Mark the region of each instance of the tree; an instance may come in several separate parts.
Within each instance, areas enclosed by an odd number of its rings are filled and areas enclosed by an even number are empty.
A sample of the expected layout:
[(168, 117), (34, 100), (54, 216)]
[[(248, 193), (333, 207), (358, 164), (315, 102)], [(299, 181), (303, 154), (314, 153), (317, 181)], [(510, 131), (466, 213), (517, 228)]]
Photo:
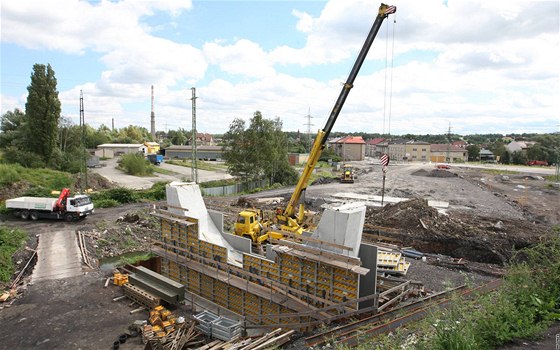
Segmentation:
[(527, 163), (527, 156), (524, 152), (520, 151), (514, 151), (511, 156), (511, 160), (513, 164), (519, 164), (517, 165), (523, 164), (523, 165)]
[(0, 147), (3, 148), (10, 146), (19, 147), (24, 144), (22, 132), (23, 126), (25, 122), (25, 114), (20, 110), (16, 108), (13, 112), (9, 111), (2, 115), (0, 122)]
[(261, 112), (256, 111), (250, 121), (249, 127), (245, 129), (245, 122), (241, 119), (235, 119), (230, 126), (229, 130), (224, 136), (223, 156), (228, 167), (228, 171), (233, 175), (249, 179), (268, 178), (275, 182), (288, 184), (293, 182), (297, 177), (294, 170), (290, 167), (287, 158), (287, 137), (282, 131), (282, 124), (279, 118), (271, 119), (263, 118)]
[(28, 151), (39, 155), (42, 160), (48, 164), (57, 145), (58, 126), (61, 110), (61, 104), (58, 97), (57, 84), (54, 71), (50, 65), (35, 64), (33, 67), (33, 72), (31, 76), (31, 82), (28, 88), (28, 95), (25, 107), (25, 114), (26, 126), (24, 130), (25, 147)]
[(470, 145), (466, 147), (466, 148), (468, 152), (468, 160), (471, 161), (475, 161), (479, 159), (480, 153), (480, 147), (476, 145)]
[(511, 155), (509, 151), (505, 151), (502, 156), (501, 155), (500, 162), (503, 164), (510, 164), (511, 162)]

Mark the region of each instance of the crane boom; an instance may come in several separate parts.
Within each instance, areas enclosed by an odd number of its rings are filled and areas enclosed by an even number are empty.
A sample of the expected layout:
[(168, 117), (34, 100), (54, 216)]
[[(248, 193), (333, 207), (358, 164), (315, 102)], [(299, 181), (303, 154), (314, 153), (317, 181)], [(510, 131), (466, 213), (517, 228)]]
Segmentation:
[[(376, 36), (381, 26), (383, 21), (388, 15), (396, 12), (396, 7), (383, 4), (381, 4), (377, 16), (347, 79), (343, 86), (338, 98), (323, 129), (319, 131), (314, 141), (308, 160), (300, 177), (293, 193), (286, 207), (283, 211), (284, 221), (294, 217), (295, 208), (301, 197), (302, 193), (306, 190), (308, 181), (322, 153), (329, 135), (336, 121), (353, 85), (355, 79)], [(302, 215), (298, 215), (298, 224), (303, 220)]]

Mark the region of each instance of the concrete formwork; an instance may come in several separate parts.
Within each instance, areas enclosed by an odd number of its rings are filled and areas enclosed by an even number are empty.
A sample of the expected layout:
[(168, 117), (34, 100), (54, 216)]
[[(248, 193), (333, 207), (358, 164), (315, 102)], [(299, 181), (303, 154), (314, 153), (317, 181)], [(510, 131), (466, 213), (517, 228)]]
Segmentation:
[[(251, 253), (235, 251), (236, 256), (240, 256), (242, 260), (233, 259), (229, 256), (234, 249), (224, 237), (207, 212), (201, 198), (186, 198), (200, 195), (194, 184), (170, 184), (168, 187), (179, 187), (179, 190), (168, 189), (169, 211), (155, 211), (161, 222), (161, 237), (152, 250), (162, 257), (162, 274), (184, 285), (188, 292), (240, 315), (248, 322), (255, 324), (282, 324), (303, 325), (308, 321), (325, 319), (334, 314), (358, 310), (358, 302), (352, 302), (363, 295), (360, 291), (360, 284), (371, 277), (370, 269), (361, 266), (361, 261), (357, 256), (360, 250), (361, 230), (366, 209), (353, 206), (327, 214), (325, 222), (319, 224), (322, 236), (330, 239), (317, 247), (281, 240), (267, 247), (267, 257)], [(327, 251), (321, 248), (329, 245), (331, 240), (336, 248), (350, 243), (346, 250), (351, 256), (341, 254), (336, 251)], [(370, 280), (364, 290), (376, 291)]]

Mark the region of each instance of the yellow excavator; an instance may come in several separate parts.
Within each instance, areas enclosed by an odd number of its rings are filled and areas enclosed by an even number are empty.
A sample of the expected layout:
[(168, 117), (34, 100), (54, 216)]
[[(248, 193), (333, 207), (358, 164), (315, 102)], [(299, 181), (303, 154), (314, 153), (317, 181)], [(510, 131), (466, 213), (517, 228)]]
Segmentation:
[(385, 18), (396, 12), (397, 7), (381, 4), (376, 18), (350, 73), (331, 112), (324, 128), (319, 130), (314, 142), (307, 162), (289, 201), (285, 209), (277, 208), (274, 213), (268, 215), (259, 209), (248, 209), (241, 212), (234, 226), (234, 233), (251, 239), (255, 243), (259, 244), (266, 241), (270, 238), (281, 239), (288, 233), (300, 234), (311, 228), (307, 222), (303, 203), (299, 203), (306, 189), (310, 177), (322, 153), (329, 135), (352, 88), (355, 79), (376, 36)]

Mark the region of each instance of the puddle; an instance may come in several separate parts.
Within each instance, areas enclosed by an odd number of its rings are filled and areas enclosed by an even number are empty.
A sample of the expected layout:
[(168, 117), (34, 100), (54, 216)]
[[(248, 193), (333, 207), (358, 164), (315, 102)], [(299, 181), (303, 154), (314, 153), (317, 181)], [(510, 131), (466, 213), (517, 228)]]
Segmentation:
[(115, 268), (126, 264), (130, 264), (139, 261), (148, 260), (150, 259), (149, 252), (131, 252), (112, 257), (101, 259), (99, 264), (102, 271), (111, 271)]

